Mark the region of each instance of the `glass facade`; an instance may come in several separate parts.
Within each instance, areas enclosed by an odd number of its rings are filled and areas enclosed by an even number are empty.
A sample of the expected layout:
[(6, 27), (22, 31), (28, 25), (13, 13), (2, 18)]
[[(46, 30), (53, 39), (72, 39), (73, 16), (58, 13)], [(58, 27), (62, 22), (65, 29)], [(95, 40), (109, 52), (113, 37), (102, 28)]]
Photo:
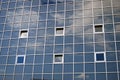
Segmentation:
[(0, 0), (0, 80), (120, 80), (120, 0)]

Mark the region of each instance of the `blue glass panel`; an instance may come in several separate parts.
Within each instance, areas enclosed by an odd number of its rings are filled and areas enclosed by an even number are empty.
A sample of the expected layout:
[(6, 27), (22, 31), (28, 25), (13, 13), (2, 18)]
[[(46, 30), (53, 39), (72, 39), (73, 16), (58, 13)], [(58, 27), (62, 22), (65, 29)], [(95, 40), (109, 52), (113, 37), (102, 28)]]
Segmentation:
[(32, 2), (32, 6), (38, 6), (39, 5), (41, 1), (39, 0), (33, 0)]
[(49, 45), (51, 46), (45, 46), (45, 53), (53, 53), (53, 46)]
[(100, 54), (96, 54), (96, 61), (104, 61), (104, 54), (102, 53), (98, 53)]
[(83, 43), (83, 35), (75, 35), (74, 38), (74, 43)]
[(75, 52), (83, 52), (83, 44), (77, 44), (73, 45), (76, 46), (74, 48)]
[(117, 70), (117, 66), (116, 62), (107, 62), (107, 72), (116, 72)]
[(8, 48), (1, 48), (1, 55), (7, 55), (8, 53)]
[(74, 72), (83, 72), (83, 64), (79, 63), (78, 64), (74, 64)]
[(106, 74), (102, 73), (97, 73), (96, 75), (96, 79), (98, 80), (102, 80), (100, 79), (105, 80), (106, 80)]
[[(59, 15), (58, 18), (56, 22), (56, 27), (63, 26), (64, 26), (64, 19), (59, 19)], [(63, 16), (62, 17), (59, 13), (58, 16), (59, 14), (62, 18)]]
[(56, 9), (55, 5), (48, 5), (48, 12), (50, 12), (55, 11), (55, 7)]
[[(84, 77), (82, 78), (83, 80), (85, 76), (85, 80), (95, 80), (95, 74), (93, 73), (86, 73)], [(82, 76), (82, 75), (81, 74), (81, 76)]]
[(47, 10), (47, 5), (42, 5), (44, 6), (40, 6), (40, 12), (46, 12)]
[(5, 23), (5, 17), (0, 17), (0, 23)]
[(106, 51), (115, 51), (115, 42), (107, 42), (106, 45)]
[(120, 62), (120, 52), (117, 52), (117, 58)]
[(64, 53), (73, 53), (73, 44), (66, 44), (64, 48)]
[(17, 57), (13, 56), (9, 56), (8, 59), (7, 64), (15, 64), (15, 58)]
[(10, 38), (11, 36), (11, 31), (5, 31), (3, 37), (4, 38)]
[(112, 8), (110, 7), (105, 7), (107, 8), (103, 8), (103, 14), (106, 15), (111, 15), (112, 13)]
[[(6, 69), (5, 65), (1, 65), (0, 68), (0, 75), (3, 75), (5, 71), (5, 67)], [(1, 79), (1, 78), (0, 77), (0, 79)]]
[[(57, 36), (55, 37), (55, 44), (63, 44), (63, 36)], [(52, 40), (52, 41), (54, 41)], [(53, 39), (53, 38), (52, 38)]]
[(42, 21), (46, 20), (46, 14), (44, 13), (40, 13), (39, 16), (40, 20)]
[(108, 41), (114, 41), (114, 34), (113, 33), (109, 33), (107, 34), (106, 32), (105, 36), (105, 40)]
[(72, 30), (73, 26), (72, 28), (73, 23), (73, 19), (69, 18), (71, 19), (67, 19), (66, 17), (65, 22), (65, 26), (70, 26)]
[(84, 33), (93, 33), (93, 25), (88, 25), (84, 27)]
[[(118, 62), (118, 69), (120, 72), (120, 62)], [(119, 76), (120, 76), (120, 75), (119, 74)]]
[(54, 52), (57, 53), (62, 53), (63, 51), (63, 45), (55, 45), (55, 49)]
[(65, 63), (69, 62), (73, 62), (73, 54), (64, 54), (64, 61)]
[(104, 16), (104, 23), (112, 23), (112, 19), (113, 21), (112, 17), (113, 16)]
[(35, 29), (30, 29), (29, 32), (29, 37), (36, 37), (36, 34), (37, 30)]
[[(105, 63), (96, 63), (96, 72), (106, 72), (106, 68)], [(102, 67), (102, 68), (101, 69), (101, 67)]]
[(23, 73), (24, 66), (22, 65), (16, 65), (15, 67), (15, 71), (16, 75), (18, 73)]
[(26, 65), (24, 69), (24, 73), (32, 73), (33, 66), (27, 65)]
[(43, 55), (37, 55), (36, 54), (34, 63), (37, 64), (42, 64), (43, 62)]
[(59, 3), (61, 4), (57, 4), (57, 11), (60, 11), (66, 9), (64, 7), (64, 3)]
[(117, 73), (108, 73), (107, 76), (108, 80), (118, 80), (118, 78)]
[(46, 26), (46, 22), (44, 21), (39, 21), (38, 24), (38, 28), (43, 28), (43, 30)]
[(6, 47), (9, 46), (9, 40), (5, 39), (7, 40), (3, 40), (2, 43), (2, 47)]
[(14, 2), (9, 2), (9, 7), (7, 8), (15, 8), (15, 4), (17, 3)]
[(34, 55), (28, 55), (30, 56), (26, 56), (26, 64), (32, 64), (34, 60)]
[(53, 80), (62, 80), (62, 74), (53, 74)]
[(42, 74), (33, 74), (33, 80), (36, 79), (42, 79)]
[[(43, 46), (44, 44), (44, 37), (37, 37), (36, 45), (39, 46)], [(47, 38), (47, 37), (46, 36), (46, 38)]]
[(95, 43), (95, 50), (96, 52), (103, 51), (104, 51), (104, 43)]
[(24, 57), (22, 56), (18, 56), (17, 61), (17, 63), (23, 63), (24, 61)]
[(73, 64), (64, 64), (64, 71), (65, 73), (69, 72), (73, 72)]
[(21, 54), (19, 55), (24, 54), (25, 54), (25, 50), (26, 52), (25, 47), (18, 47), (17, 54)]
[(104, 26), (105, 32), (113, 32), (113, 24), (105, 24)]
[(43, 80), (52, 80), (52, 74), (43, 74)]
[(62, 65), (60, 64), (55, 64), (54, 67), (54, 73), (62, 73)]
[(3, 78), (6, 80), (13, 80), (13, 75), (7, 75)]
[(44, 46), (36, 46), (36, 50), (35, 54), (43, 54), (44, 48)]
[(52, 73), (52, 64), (44, 64), (44, 73)]
[(46, 34), (47, 36), (54, 35), (54, 28), (47, 28)]
[(94, 23), (97, 24), (102, 24), (102, 16), (98, 16), (94, 18)]
[(104, 40), (104, 35), (102, 34), (96, 34), (95, 37), (95, 42), (103, 42)]
[(48, 20), (47, 25), (47, 27), (54, 27), (55, 25), (55, 21), (53, 20)]
[(117, 50), (120, 50), (120, 42), (116, 42)]
[(93, 62), (94, 60), (94, 54), (92, 53), (86, 53), (85, 56), (85, 62)]
[(27, 44), (27, 46), (36, 46), (35, 42), (35, 38), (29, 38)]
[(116, 33), (116, 41), (120, 41), (120, 32), (116, 32), (115, 35)]
[(16, 55), (16, 52), (17, 48), (15, 47), (10, 47), (9, 50), (9, 55)]
[(29, 6), (30, 8), (31, 4), (31, 2), (32, 1), (28, 0), (24, 2), (24, 6)]
[(27, 39), (25, 39), (21, 38), (20, 40), (19, 38), (19, 46), (25, 46), (25, 45), (27, 41)]
[(109, 61), (116, 61), (116, 52), (106, 52), (106, 60)]
[(2, 3), (1, 5), (1, 9), (7, 9), (8, 3)]
[(14, 75), (14, 80), (22, 80), (22, 75)]
[(19, 31), (12, 31), (11, 38), (18, 38), (19, 36)]
[(85, 52), (94, 52), (94, 47), (93, 43), (89, 43), (84, 45), (85, 47)]
[(42, 73), (42, 65), (35, 65), (34, 68), (34, 73)]
[(66, 10), (73, 10), (73, 3), (71, 2), (67, 2), (66, 5)]
[(74, 62), (83, 62), (83, 54), (81, 53), (79, 54), (74, 54)]
[(10, 65), (6, 67), (6, 74), (13, 74), (14, 70), (14, 65)]
[(53, 61), (53, 55), (45, 55), (44, 59), (44, 63), (52, 63)]
[(2, 75), (0, 75), (0, 80), (3, 80), (4, 76)]
[(63, 76), (63, 80), (73, 80), (73, 74), (64, 74)]
[(94, 64), (90, 63), (86, 63), (85, 66), (85, 72), (94, 72)]
[(65, 44), (69, 43), (73, 43), (73, 36), (65, 36)]
[(28, 78), (28, 80), (32, 79), (32, 74), (24, 74), (23, 80), (27, 80)]
[(120, 22), (120, 15), (115, 15), (114, 18), (115, 23), (116, 22)]
[[(6, 10), (1, 10), (0, 12), (0, 16), (6, 16)], [(1, 18), (0, 20), (2, 20)], [(1, 22), (0, 21), (0, 23), (1, 23)]]
[(34, 54), (35, 50), (35, 47), (33, 46), (29, 47), (27, 47), (27, 53), (25, 54)]
[(16, 6), (17, 7), (22, 7), (23, 5), (23, 1), (17, 1)]
[(4, 27), (4, 24), (0, 24), (0, 31), (3, 31)]

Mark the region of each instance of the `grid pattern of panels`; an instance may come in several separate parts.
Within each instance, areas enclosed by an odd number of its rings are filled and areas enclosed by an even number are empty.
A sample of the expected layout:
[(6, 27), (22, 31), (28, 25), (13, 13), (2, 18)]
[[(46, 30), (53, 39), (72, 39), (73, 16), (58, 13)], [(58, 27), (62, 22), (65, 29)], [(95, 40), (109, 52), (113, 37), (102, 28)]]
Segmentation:
[[(120, 22), (120, 0), (0, 0), (0, 80), (58, 80), (120, 80)], [(18, 57), (23, 55), (23, 58), (19, 60)], [(97, 60), (105, 59), (101, 61), (95, 61)], [(98, 53), (104, 53), (102, 54), (95, 55)], [(17, 62), (23, 63), (18, 65)]]

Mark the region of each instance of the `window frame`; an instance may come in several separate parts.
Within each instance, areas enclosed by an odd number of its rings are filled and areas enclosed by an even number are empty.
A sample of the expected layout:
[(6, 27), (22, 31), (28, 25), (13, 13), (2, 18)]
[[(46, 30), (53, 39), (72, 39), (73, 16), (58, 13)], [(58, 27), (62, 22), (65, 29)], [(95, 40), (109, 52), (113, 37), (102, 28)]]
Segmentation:
[[(19, 38), (28, 38), (28, 34), (29, 32), (28, 31), (30, 30), (27, 29), (23, 29), (19, 31)], [(22, 32), (24, 32), (25, 30), (27, 35), (26, 36), (22, 36)]]
[[(64, 27), (56, 27), (55, 30), (55, 36), (64, 36), (65, 30), (65, 28)], [(62, 28), (62, 32), (64, 33), (58, 34), (57, 33), (57, 29), (61, 29)]]
[[(106, 56), (105, 52), (95, 52), (94, 55), (95, 62), (105, 62), (106, 60)], [(104, 56), (104, 60), (97, 60), (97, 54), (103, 54)]]
[[(21, 65), (25, 64), (26, 55), (17, 55), (16, 58), (15, 64), (17, 65)], [(19, 57), (23, 57), (23, 63), (18, 63), (18, 59)]]
[[(54, 54), (53, 57), (53, 63), (56, 64), (60, 64), (64, 62), (64, 55), (62, 54)], [(61, 62), (56, 62), (55, 60), (56, 56), (62, 56), (62, 58)]]
[[(104, 33), (104, 25), (102, 24), (94, 24), (93, 26), (94, 30), (93, 28), (94, 33)], [(96, 32), (96, 28), (95, 27), (98, 26), (102, 26), (102, 31), (100, 32)]]

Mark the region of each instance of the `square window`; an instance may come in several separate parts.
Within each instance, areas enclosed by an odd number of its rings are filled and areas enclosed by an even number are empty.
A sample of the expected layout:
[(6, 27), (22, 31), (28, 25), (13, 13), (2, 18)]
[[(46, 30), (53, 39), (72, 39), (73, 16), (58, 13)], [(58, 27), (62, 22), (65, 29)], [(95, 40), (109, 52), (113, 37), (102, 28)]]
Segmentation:
[(21, 30), (20, 33), (20, 38), (27, 38), (28, 36), (28, 30)]
[(58, 27), (60, 28), (56, 28), (55, 31), (55, 35), (58, 36), (63, 36), (64, 34), (64, 28)]
[(95, 61), (98, 62), (102, 62), (106, 60), (105, 57), (105, 53), (103, 52), (96, 52), (95, 55)]
[(95, 25), (94, 28), (95, 33), (99, 33), (103, 32), (103, 25)]
[(56, 54), (58, 55), (54, 55), (54, 63), (63, 63), (63, 55), (61, 54)]
[(16, 64), (24, 64), (25, 62), (25, 55), (18, 55), (16, 58)]

